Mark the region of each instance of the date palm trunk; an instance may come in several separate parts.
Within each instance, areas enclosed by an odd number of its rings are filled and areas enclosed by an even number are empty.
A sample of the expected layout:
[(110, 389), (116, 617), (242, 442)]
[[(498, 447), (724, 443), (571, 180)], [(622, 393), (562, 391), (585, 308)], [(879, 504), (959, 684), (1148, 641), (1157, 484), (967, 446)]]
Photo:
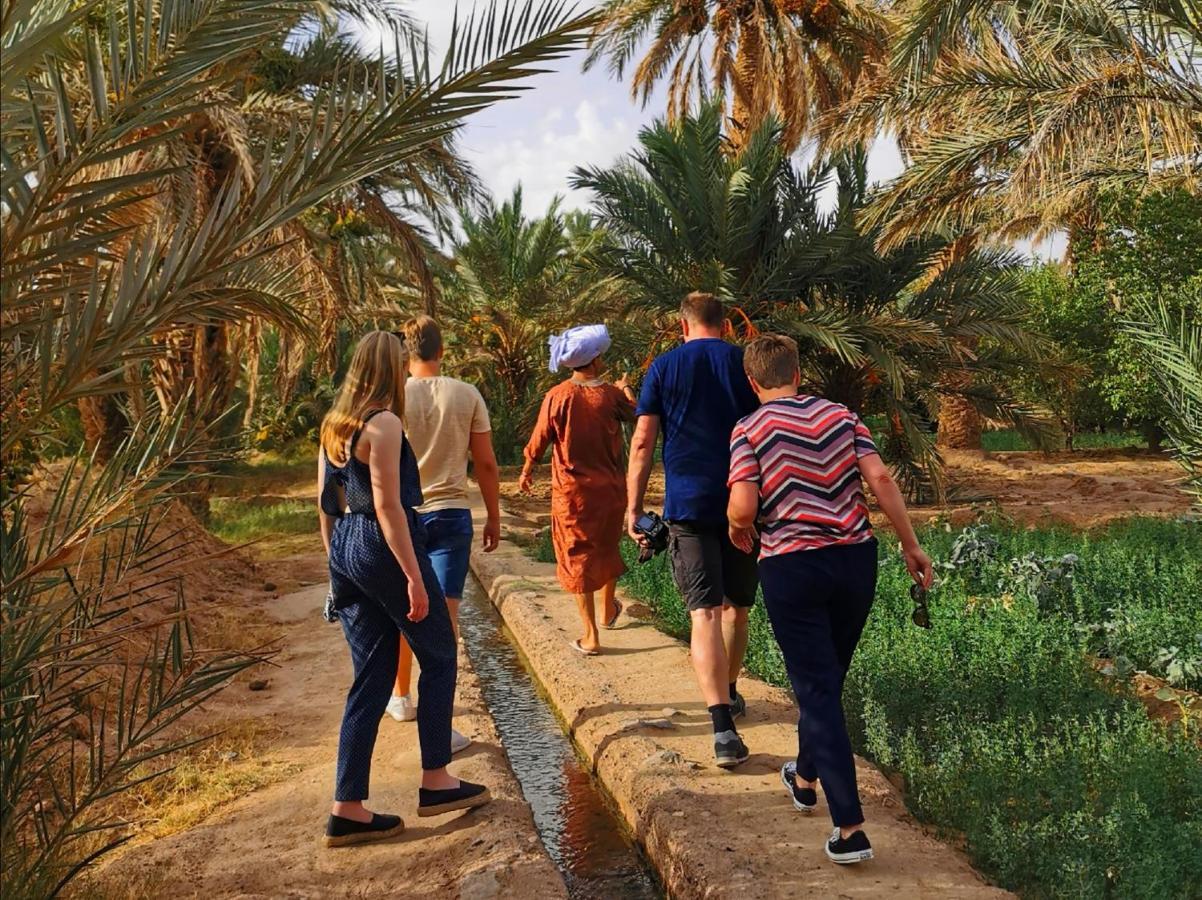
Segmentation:
[(980, 450), (982, 446), (983, 419), (969, 400), (960, 395), (954, 394), (943, 394), (940, 400), (937, 446), (942, 449), (971, 450)]
[(129, 423), (118, 399), (118, 394), (101, 394), (82, 398), (77, 403), (82, 426), (85, 448), (92, 452), (97, 463), (103, 463), (109, 461), (128, 433)]

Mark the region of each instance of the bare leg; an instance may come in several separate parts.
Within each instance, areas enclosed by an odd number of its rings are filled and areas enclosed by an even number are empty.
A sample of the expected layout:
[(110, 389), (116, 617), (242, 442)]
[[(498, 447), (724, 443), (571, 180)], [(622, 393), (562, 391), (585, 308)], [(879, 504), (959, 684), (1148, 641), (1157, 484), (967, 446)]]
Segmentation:
[(595, 597), (594, 591), (575, 595), (576, 600), (584, 627), (584, 635), (580, 640), (581, 647), (586, 650), (600, 650), (600, 644), (599, 635), (596, 622)]
[(396, 678), (392, 694), (399, 697), (409, 695), (412, 680), (413, 658), (412, 650), (403, 635), (399, 640), (399, 658)]
[(736, 681), (742, 668), (749, 640), (748, 623), (749, 609), (725, 604), (722, 610), (722, 637), (728, 665), (728, 684)]
[(602, 619), (605, 622), (609, 622), (614, 618), (617, 608), (615, 596), (616, 590), (616, 579), (606, 584), (603, 590)]
[(362, 823), (372, 822), (373, 813), (365, 807), (363, 801), (334, 801), (331, 811), (332, 815)]
[[(399, 659), (396, 679), (393, 691), (394, 696), (409, 696), (412, 679), (413, 659), (412, 650), (402, 635), (400, 639)], [(457, 640), (459, 636), (458, 625), (458, 618), (460, 599), (447, 597), (447, 604), (453, 630)]]
[(730, 703), (728, 675), (729, 666), (723, 641), (722, 610), (719, 606), (691, 611), (691, 659), (702, 695), (707, 706)]
[(461, 780), (451, 775), (445, 767), (437, 769), (422, 770), (421, 787), (434, 790), (453, 789), (459, 786)]

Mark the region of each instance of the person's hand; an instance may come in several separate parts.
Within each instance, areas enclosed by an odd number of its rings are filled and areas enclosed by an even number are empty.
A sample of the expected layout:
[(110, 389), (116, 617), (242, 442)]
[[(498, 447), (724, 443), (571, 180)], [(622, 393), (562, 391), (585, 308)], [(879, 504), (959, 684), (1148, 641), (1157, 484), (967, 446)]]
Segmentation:
[(743, 528), (738, 527), (733, 524), (729, 526), (729, 536), (732, 544), (742, 552), (750, 554), (754, 551), (757, 532), (754, 526)]
[(494, 551), (499, 544), (501, 531), (501, 527), (499, 518), (489, 517), (485, 525), (483, 532), (483, 549), (485, 553), (490, 553)]
[(910, 548), (903, 547), (903, 557), (908, 571), (914, 581), (925, 589), (929, 589), (933, 581), (933, 566), (931, 560), (919, 546), (916, 545)]
[(629, 379), (630, 378), (629, 373), (623, 373), (619, 379), (613, 385), (623, 392), (631, 392), (632, 390)]
[(627, 513), (627, 532), (631, 539), (635, 541), (641, 548), (647, 546), (647, 538), (637, 530), (635, 526), (637, 522), (644, 514), (644, 510), (640, 509), (630, 509)]
[(408, 586), (409, 611), (407, 617), (412, 622), (416, 623), (422, 621), (429, 613), (429, 598), (424, 584), (420, 578), (415, 579), (409, 579)]
[(529, 467), (523, 469), (519, 478), (519, 491), (525, 494), (529, 494), (533, 488), (533, 472)]

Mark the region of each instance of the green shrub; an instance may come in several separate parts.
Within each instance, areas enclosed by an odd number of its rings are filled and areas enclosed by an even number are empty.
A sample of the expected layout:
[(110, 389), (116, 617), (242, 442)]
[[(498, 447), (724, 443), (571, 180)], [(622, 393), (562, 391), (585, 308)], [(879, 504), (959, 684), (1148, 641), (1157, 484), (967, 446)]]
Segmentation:
[[(844, 704), (856, 750), (905, 778), (907, 803), (918, 817), (964, 839), (975, 864), (1001, 884), (1031, 897), (1189, 898), (1202, 896), (1202, 750), (1179, 726), (1152, 722), (1125, 681), (1100, 674), (1089, 660), (1107, 641), (1090, 627), (1101, 616), (1125, 616), (1117, 632), (1123, 651), (1149, 669), (1166, 645), (1192, 646), (1202, 628), (1202, 527), (1179, 522), (1133, 520), (1082, 534), (1063, 529), (1016, 529), (996, 523), (965, 534), (932, 527), (921, 535), (934, 558), (944, 562), (939, 588), (932, 594), (930, 632), (912, 626), (907, 574), (896, 550), (884, 538), (878, 598), (848, 678)], [(689, 625), (664, 556), (632, 568), (623, 581), (628, 591), (651, 605), (663, 630), (684, 637)], [(760, 604), (752, 612), (748, 670), (770, 682), (787, 686), (783, 663)], [(1071, 577), (1052, 575), (1054, 602), (1048, 602), (1047, 578), (1071, 554)], [(1030, 576), (1030, 560), (1039, 563), (1039, 578)]]

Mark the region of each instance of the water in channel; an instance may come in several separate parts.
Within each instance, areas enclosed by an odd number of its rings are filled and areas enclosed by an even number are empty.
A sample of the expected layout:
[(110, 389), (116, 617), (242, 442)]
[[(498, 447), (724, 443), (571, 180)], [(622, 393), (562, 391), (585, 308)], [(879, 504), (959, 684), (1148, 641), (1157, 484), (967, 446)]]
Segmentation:
[(460, 629), (489, 710), (533, 816), (540, 838), (563, 877), (573, 900), (642, 900), (664, 896), (642, 855), (581, 760), (536, 686), (536, 681), (496, 611), (476, 579), (469, 578), (460, 612)]

